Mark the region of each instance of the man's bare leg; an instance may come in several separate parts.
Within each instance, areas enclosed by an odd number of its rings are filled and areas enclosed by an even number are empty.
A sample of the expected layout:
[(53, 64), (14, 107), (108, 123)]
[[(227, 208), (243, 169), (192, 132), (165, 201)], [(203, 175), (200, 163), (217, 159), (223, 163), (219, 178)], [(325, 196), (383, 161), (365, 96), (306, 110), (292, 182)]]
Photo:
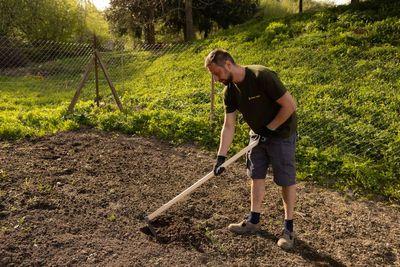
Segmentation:
[(260, 228), (260, 214), (262, 210), (262, 203), (264, 198), (265, 192), (265, 179), (251, 179), (251, 212), (250, 217), (243, 222), (231, 224), (228, 227), (229, 230), (235, 233), (239, 234), (256, 233)]
[(265, 179), (251, 179), (251, 211), (254, 212), (261, 213), (262, 209), (262, 204), (265, 194)]
[(283, 186), (282, 189), (282, 198), (284, 207), (285, 215), (285, 220), (292, 220), (293, 218), (294, 210), (296, 199), (296, 185), (293, 185), (289, 186)]

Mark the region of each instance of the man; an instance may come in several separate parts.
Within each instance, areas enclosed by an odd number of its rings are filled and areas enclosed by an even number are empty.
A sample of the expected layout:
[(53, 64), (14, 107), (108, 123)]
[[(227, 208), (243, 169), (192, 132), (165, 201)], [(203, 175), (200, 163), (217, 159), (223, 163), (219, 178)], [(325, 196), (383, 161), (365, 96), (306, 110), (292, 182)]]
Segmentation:
[(259, 144), (247, 154), (247, 173), (251, 180), (251, 210), (247, 218), (239, 223), (229, 225), (228, 230), (238, 234), (256, 233), (260, 228), (260, 214), (262, 210), (262, 204), (265, 193), (265, 179), (268, 167), (271, 163), (274, 176), (274, 182), (281, 187), (285, 215), (284, 226), (281, 236), (277, 243), (282, 249), (291, 249), (294, 243), (293, 216), (296, 197), (295, 145), (296, 139), (296, 103), (292, 96), (285, 88), (275, 73), (263, 66), (257, 65), (242, 66), (236, 63), (232, 57), (227, 51), (220, 49), (215, 49), (205, 59), (205, 66), (212, 73), (214, 80), (225, 84), (224, 94), (225, 116), (216, 163), (214, 167), (214, 174), (219, 175), (225, 170), (221, 166), (224, 162), (230, 145), (233, 139), (237, 111), (241, 112), (245, 121), (250, 127), (250, 141), (260, 137)]

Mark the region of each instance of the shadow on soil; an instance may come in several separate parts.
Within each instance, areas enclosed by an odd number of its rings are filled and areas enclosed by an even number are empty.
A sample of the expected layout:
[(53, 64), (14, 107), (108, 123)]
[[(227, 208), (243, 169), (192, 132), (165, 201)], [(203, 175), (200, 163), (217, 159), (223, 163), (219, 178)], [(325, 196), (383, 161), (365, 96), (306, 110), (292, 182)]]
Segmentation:
[(209, 238), (205, 236), (204, 232), (199, 229), (193, 229), (192, 224), (188, 224), (187, 218), (183, 218), (183, 221), (179, 222), (172, 223), (172, 219), (168, 217), (166, 218), (159, 218), (150, 223), (151, 225), (156, 232), (157, 236), (152, 235), (150, 231), (148, 226), (141, 228), (141, 231), (150, 237), (152, 237), (154, 241), (161, 244), (180, 243), (184, 245), (184, 248), (188, 246), (193, 248), (199, 252), (204, 254), (204, 246), (209, 244), (210, 242)]
[[(189, 245), (197, 250), (198, 252), (203, 253), (203, 246), (211, 241), (200, 231), (191, 232), (194, 230), (185, 229), (186, 231), (182, 231), (184, 229), (180, 229), (181, 231), (172, 231), (181, 234), (170, 236), (172, 235), (165, 234), (169, 231), (162, 231), (161, 235), (158, 235), (155, 241), (162, 244), (168, 244), (173, 242), (177, 242)], [(314, 248), (307, 244), (306, 242), (296, 238), (295, 248), (286, 252), (296, 254), (300, 256), (305, 260), (321, 266), (325, 265), (332, 266), (345, 266), (344, 264), (336, 260), (330, 256), (324, 253), (319, 252)], [(268, 239), (275, 243), (278, 241), (277, 237), (273, 234), (264, 230), (257, 233), (257, 235), (263, 238)], [(164, 227), (168, 227), (171, 223), (167, 220), (157, 220), (153, 225), (160, 230)]]
[[(320, 253), (314, 248), (310, 246), (305, 242), (299, 239), (295, 239), (295, 246), (293, 250), (286, 251), (289, 253), (297, 254), (299, 255), (304, 259), (310, 262), (312, 262), (318, 265), (323, 265), (327, 264), (330, 266), (345, 266), (344, 264), (334, 259), (328, 255), (324, 253)], [(269, 239), (275, 243), (278, 240), (276, 236), (264, 230), (261, 230), (257, 235), (267, 239)]]

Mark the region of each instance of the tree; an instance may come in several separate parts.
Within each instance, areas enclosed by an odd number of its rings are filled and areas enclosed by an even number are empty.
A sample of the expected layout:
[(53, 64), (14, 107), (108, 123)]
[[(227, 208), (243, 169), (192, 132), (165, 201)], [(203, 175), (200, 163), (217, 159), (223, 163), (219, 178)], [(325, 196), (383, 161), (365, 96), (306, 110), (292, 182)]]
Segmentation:
[(299, 13), (302, 13), (303, 11), (303, 0), (299, 0)]
[(351, 0), (351, 4), (358, 4), (359, 2), (359, 0)]
[(200, 4), (197, 8), (202, 17), (205, 18), (210, 17), (211, 23), (207, 24), (211, 27), (207, 29), (204, 29), (207, 33), (211, 31), (212, 23), (214, 21), (220, 28), (227, 29), (230, 25), (234, 25), (246, 22), (248, 20), (253, 17), (256, 12), (258, 8), (258, 0), (203, 0), (203, 5)]
[(76, 21), (72, 17), (67, 17), (63, 11), (69, 9), (68, 3), (65, 1), (57, 1), (60, 3), (54, 3), (54, 1), (47, 0), (27, 1), (9, 0), (11, 1), (2, 1), (0, 11), (1, 24), (5, 26), (1, 30), (3, 35), (31, 40), (36, 39), (64, 40), (68, 39), (71, 27), (63, 27), (69, 24), (75, 25)]
[(186, 21), (185, 26), (185, 41), (190, 41), (194, 39), (193, 19), (192, 12), (192, 0), (185, 0), (185, 17)]
[[(0, 35), (30, 41), (41, 39), (56, 41), (73, 41), (87, 39), (83, 36), (88, 34), (88, 30), (85, 23), (86, 17), (86, 5), (81, 5), (81, 0), (37, 0), (33, 1), (23, 0), (4, 0), (0, 2)], [(87, 5), (92, 5), (85, 0)]]
[(252, 17), (257, 10), (259, 0), (199, 0), (195, 1), (191, 0), (111, 0), (111, 6), (107, 11), (107, 19), (112, 25), (113, 31), (121, 35), (129, 34), (134, 37), (141, 37), (143, 32), (145, 38), (145, 42), (152, 44), (155, 42), (155, 23), (165, 32), (179, 34), (183, 33), (185, 40), (191, 40), (194, 35), (194, 28), (203, 33), (205, 38), (211, 32), (213, 25), (223, 28), (227, 28), (231, 25), (242, 23)]
[(128, 33), (137, 37), (138, 33), (138, 29), (140, 29), (144, 36), (146, 44), (155, 44), (155, 22), (159, 17), (163, 10), (165, 0), (111, 0), (109, 8), (106, 13), (106, 18), (113, 26), (114, 31), (122, 35)]
[[(199, 0), (197, 1), (192, 1), (192, 6), (193, 24), (199, 32), (203, 33), (205, 38), (206, 38), (211, 31), (213, 26), (214, 25), (221, 28), (227, 28), (231, 25), (242, 23), (251, 18), (257, 10), (259, 0)], [(185, 18), (185, 10), (182, 6), (182, 0), (171, 0), (166, 2), (165, 13), (163, 18), (166, 27), (176, 33), (183, 31), (185, 32), (186, 27)]]

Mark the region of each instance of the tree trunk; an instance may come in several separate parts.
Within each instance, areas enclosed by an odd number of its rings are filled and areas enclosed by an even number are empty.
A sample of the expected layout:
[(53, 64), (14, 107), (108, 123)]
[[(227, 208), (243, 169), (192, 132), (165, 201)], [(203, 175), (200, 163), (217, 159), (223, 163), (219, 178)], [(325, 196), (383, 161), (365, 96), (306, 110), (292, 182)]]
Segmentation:
[(155, 44), (155, 29), (154, 24), (153, 22), (149, 22), (144, 26), (144, 30), (145, 42), (147, 44)]
[(185, 36), (185, 41), (190, 41), (194, 39), (193, 19), (192, 12), (192, 0), (185, 0), (185, 18), (186, 22), (185, 26), (185, 33), (184, 38)]
[(148, 21), (147, 22), (144, 26), (144, 30), (145, 42), (147, 44), (155, 44), (155, 34), (154, 15), (154, 11), (155, 10), (151, 9), (149, 15)]
[(303, 0), (299, 0), (299, 13), (302, 13), (303, 11)]

